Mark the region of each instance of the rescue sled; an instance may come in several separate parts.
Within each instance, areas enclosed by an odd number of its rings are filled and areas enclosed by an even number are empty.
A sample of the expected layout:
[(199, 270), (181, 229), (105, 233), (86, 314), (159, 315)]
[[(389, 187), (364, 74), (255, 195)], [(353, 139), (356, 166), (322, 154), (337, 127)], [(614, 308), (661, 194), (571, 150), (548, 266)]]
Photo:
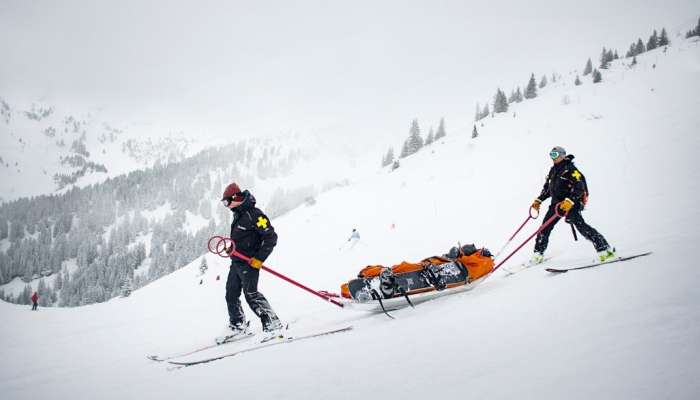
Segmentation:
[(472, 289), (487, 275), (493, 271), (494, 263), (492, 254), (486, 248), (478, 249), (472, 244), (453, 248), (443, 256), (431, 256), (417, 263), (404, 262), (390, 267), (379, 265), (370, 265), (360, 271), (357, 278), (349, 281), (341, 286), (341, 302), (349, 309), (371, 312), (386, 312), (392, 310), (414, 305), (446, 295), (458, 293)]

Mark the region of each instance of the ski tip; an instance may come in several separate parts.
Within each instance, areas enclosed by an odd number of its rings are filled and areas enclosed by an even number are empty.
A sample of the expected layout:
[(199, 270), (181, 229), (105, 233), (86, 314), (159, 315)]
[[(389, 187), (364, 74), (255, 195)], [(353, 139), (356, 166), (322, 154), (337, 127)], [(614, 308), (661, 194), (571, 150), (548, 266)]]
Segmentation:
[(544, 269), (548, 272), (553, 273), (565, 273), (569, 271), (565, 270), (555, 269), (549, 268)]
[(147, 359), (158, 362), (164, 361), (165, 360), (161, 360), (158, 356), (153, 355), (149, 355), (148, 354)]

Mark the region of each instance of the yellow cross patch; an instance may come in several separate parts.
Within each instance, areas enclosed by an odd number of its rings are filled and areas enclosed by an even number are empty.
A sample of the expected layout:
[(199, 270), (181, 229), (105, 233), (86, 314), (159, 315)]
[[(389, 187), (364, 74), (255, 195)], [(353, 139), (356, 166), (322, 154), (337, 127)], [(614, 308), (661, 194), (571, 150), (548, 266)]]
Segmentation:
[(582, 176), (578, 170), (576, 170), (572, 173), (572, 177), (573, 177), (578, 181), (580, 181)]
[(263, 229), (267, 229), (268, 224), (268, 220), (262, 216), (259, 216), (256, 226), (261, 228)]

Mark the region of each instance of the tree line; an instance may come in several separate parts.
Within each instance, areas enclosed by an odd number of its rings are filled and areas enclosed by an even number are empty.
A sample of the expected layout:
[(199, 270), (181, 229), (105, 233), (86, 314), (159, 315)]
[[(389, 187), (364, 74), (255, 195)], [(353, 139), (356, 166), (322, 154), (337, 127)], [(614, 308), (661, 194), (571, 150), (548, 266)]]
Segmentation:
[[(76, 306), (104, 301), (146, 284), (186, 265), (200, 256), (207, 239), (216, 232), (228, 232), (230, 211), (218, 205), (220, 190), (234, 178), (244, 187), (250, 187), (258, 176), (241, 172), (245, 170), (254, 171), (263, 164), (262, 172), (268, 177), (282, 174), (294, 165), (300, 154), (293, 151), (284, 158), (278, 149), (243, 142), (203, 151), (183, 161), (166, 164), (156, 163), (153, 167), (108, 179), (102, 183), (80, 188), (73, 188), (64, 193), (20, 199), (0, 205), (0, 239), (8, 244), (6, 251), (0, 251), (0, 285), (19, 277), (26, 283), (39, 278), (38, 289), (43, 305)], [(24, 304), (29, 302), (31, 287), (28, 283), (21, 294), (0, 293), (0, 297), (7, 301)], [(202, 216), (209, 224), (193, 232), (186, 222), (188, 214)], [(168, 208), (156, 216), (156, 210)]]

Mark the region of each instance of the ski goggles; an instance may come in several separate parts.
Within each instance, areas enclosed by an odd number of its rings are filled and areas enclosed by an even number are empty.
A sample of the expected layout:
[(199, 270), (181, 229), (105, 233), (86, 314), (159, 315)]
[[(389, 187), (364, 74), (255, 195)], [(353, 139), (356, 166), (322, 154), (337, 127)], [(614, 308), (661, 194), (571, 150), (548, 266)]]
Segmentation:
[(554, 150), (550, 152), (549, 155), (553, 160), (558, 158), (561, 154), (559, 151)]
[(230, 204), (235, 201), (235, 202), (239, 202), (243, 201), (244, 197), (244, 193), (238, 193), (233, 196), (226, 197), (221, 200), (222, 204), (226, 207), (229, 207)]

